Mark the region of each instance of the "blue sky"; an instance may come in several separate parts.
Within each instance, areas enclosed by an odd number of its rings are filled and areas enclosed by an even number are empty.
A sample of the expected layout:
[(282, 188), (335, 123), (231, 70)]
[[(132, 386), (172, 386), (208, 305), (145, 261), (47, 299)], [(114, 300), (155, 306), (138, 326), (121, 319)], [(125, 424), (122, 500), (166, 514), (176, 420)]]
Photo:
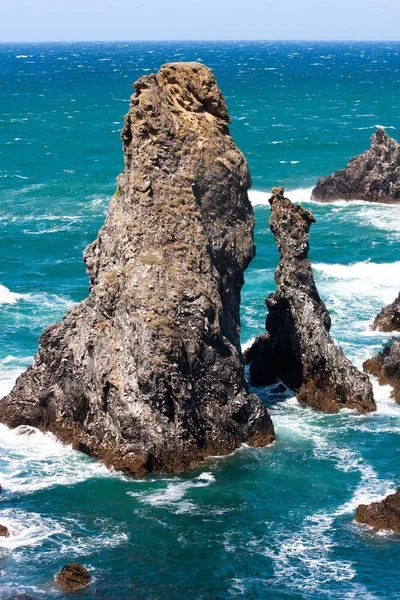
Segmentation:
[(0, 41), (125, 40), (167, 40), (298, 39), (315, 39), (400, 40), (400, 0), (0, 0)]

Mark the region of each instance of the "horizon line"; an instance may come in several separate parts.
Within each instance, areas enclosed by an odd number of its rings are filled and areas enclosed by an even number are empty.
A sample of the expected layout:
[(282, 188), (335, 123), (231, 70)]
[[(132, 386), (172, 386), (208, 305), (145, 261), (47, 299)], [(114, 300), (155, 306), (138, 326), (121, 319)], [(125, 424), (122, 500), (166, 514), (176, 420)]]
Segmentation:
[(75, 40), (18, 40), (0, 41), (0, 45), (7, 44), (48, 44), (57, 43), (61, 44), (84, 43), (126, 43), (130, 44), (135, 43), (226, 43), (253, 43), (257, 42), (272, 43), (296, 43), (300, 42), (315, 43), (400, 43), (400, 40), (370, 39), (308, 39), (304, 38), (290, 39), (270, 39), (256, 38), (254, 39), (145, 39), (135, 40), (113, 39), (94, 39), (87, 40), (83, 39)]

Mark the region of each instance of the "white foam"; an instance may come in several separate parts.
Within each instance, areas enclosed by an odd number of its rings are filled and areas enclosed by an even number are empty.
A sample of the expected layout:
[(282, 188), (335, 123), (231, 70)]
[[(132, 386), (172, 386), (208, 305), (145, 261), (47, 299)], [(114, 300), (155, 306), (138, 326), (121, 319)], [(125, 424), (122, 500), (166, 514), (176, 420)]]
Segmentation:
[(371, 226), (379, 230), (394, 233), (396, 240), (400, 235), (400, 205), (387, 205), (381, 206), (377, 204), (373, 204), (369, 203), (368, 205), (363, 204), (363, 207), (356, 213), (355, 218), (362, 223), (360, 224)]
[(377, 413), (380, 415), (384, 415), (390, 417), (398, 418), (397, 425), (392, 426), (391, 431), (400, 433), (400, 404), (397, 403), (391, 395), (392, 389), (393, 389), (390, 385), (380, 386), (376, 378), (375, 377), (371, 377), (373, 385), (374, 396), (377, 406)]
[(0, 523), (8, 528), (10, 535), (9, 537), (0, 537), (0, 548), (11, 551), (21, 547), (34, 546), (41, 544), (44, 540), (56, 535), (64, 534), (64, 528), (58, 523), (50, 519), (44, 519), (37, 513), (26, 513), (20, 510), (12, 508), (0, 511)]
[[(373, 290), (382, 290), (378, 297), (387, 297), (387, 292), (390, 291), (390, 295), (389, 300), (393, 301), (395, 297), (392, 297), (393, 291), (400, 288), (400, 261), (389, 263), (376, 263), (369, 261), (364, 261), (346, 265), (340, 264), (314, 263), (313, 266), (314, 270), (318, 271), (322, 277), (349, 282), (354, 288), (354, 294), (363, 293), (363, 287), (369, 295), (371, 290), (371, 285)], [(360, 283), (362, 283), (362, 287), (360, 290)]]
[(309, 188), (300, 188), (292, 190), (285, 190), (285, 194), (292, 202), (297, 203), (311, 202), (311, 193), (313, 188), (311, 187)]
[(0, 537), (0, 555), (9, 551), (13, 556), (14, 560), (18, 560), (18, 549), (23, 552), (25, 548), (39, 546), (46, 540), (48, 541), (46, 547), (40, 549), (41, 559), (52, 559), (61, 555), (87, 556), (106, 547), (115, 547), (128, 540), (128, 535), (113, 524), (108, 523), (106, 519), (98, 519), (96, 524), (100, 529), (100, 533), (93, 532), (93, 528), (87, 530), (78, 520), (70, 518), (64, 518), (56, 520), (42, 516), (35, 512), (25, 512), (18, 509), (11, 508), (0, 511), (0, 522), (9, 529), (10, 537)]
[(349, 210), (353, 209), (354, 207), (361, 206), (371, 205), (376, 206), (383, 206), (387, 207), (391, 205), (382, 203), (376, 204), (372, 204), (371, 202), (361, 199), (346, 200), (342, 199), (320, 202), (322, 201), (313, 200), (310, 198), (309, 202), (313, 204), (320, 205), (326, 205)]
[[(304, 188), (285, 189), (285, 196), (295, 203), (310, 203), (318, 205), (326, 205), (341, 208), (345, 208), (351, 211), (357, 206), (363, 207), (364, 211), (358, 212), (354, 217), (364, 220), (366, 224), (375, 226), (379, 229), (386, 229), (389, 231), (399, 231), (400, 225), (400, 206), (389, 203), (373, 203), (362, 198), (349, 201), (342, 199), (321, 202), (311, 199), (313, 187)], [(248, 195), (253, 206), (262, 205), (269, 205), (268, 201), (271, 196), (271, 192), (263, 190), (250, 190)], [(283, 164), (289, 163), (293, 165), (298, 164), (299, 161), (286, 161), (279, 161)], [(280, 142), (271, 142), (275, 144)]]
[[(2, 369), (0, 371), (0, 399), (7, 395), (11, 391), (15, 384), (17, 377), (22, 373), (24, 369), (17, 367), (12, 368)], [(1, 408), (1, 402), (0, 405)]]
[[(311, 192), (313, 188), (300, 188), (292, 190), (285, 190), (285, 194), (291, 201), (295, 203), (299, 203), (310, 202), (311, 196)], [(269, 198), (271, 197), (271, 193), (269, 190), (268, 192), (259, 190), (249, 190), (249, 198), (253, 206), (257, 206), (262, 205), (269, 206)], [(293, 164), (296, 164), (300, 161), (289, 161)]]
[(272, 194), (261, 191), (255, 190), (250, 190), (249, 193), (249, 197), (250, 201), (253, 206), (257, 206), (261, 205), (270, 206), (269, 201), (270, 195)]
[(198, 481), (204, 481), (209, 483), (213, 483), (215, 482), (215, 478), (211, 472), (202, 472), (197, 478)]
[(20, 294), (12, 292), (6, 287), (0, 284), (0, 305), (3, 304), (14, 304), (18, 301), (21, 296)]
[[(393, 263), (376, 263), (365, 261), (347, 265), (319, 263), (314, 263), (313, 268), (318, 290), (332, 315), (333, 335), (340, 331), (342, 339), (341, 344), (348, 355), (360, 365), (366, 358), (370, 357), (374, 339), (382, 339), (382, 333), (370, 330), (373, 320), (382, 307), (393, 301), (397, 295), (400, 288), (400, 261)], [(358, 341), (365, 337), (366, 343), (360, 346)], [(347, 339), (350, 333), (356, 342)]]
[(278, 582), (282, 582), (282, 584), (296, 589), (307, 590), (315, 592), (325, 586), (330, 581), (351, 581), (357, 573), (349, 561), (343, 560), (334, 560), (330, 556), (333, 543), (330, 533), (333, 517), (321, 512), (306, 518), (298, 531), (285, 539), (277, 540), (276, 546), (278, 550), (270, 548), (264, 549), (264, 554), (272, 559), (274, 563), (274, 575)]
[[(333, 417), (328, 415), (318, 414), (310, 410), (298, 415), (297, 424), (290, 425), (290, 420), (286, 416), (275, 419), (279, 429), (282, 425), (282, 421), (302, 438), (312, 440), (314, 457), (318, 460), (328, 460), (333, 462), (335, 468), (345, 473), (354, 472), (361, 474), (360, 481), (353, 493), (352, 497), (336, 510), (329, 515), (334, 518), (344, 514), (353, 513), (358, 505), (362, 503), (366, 504), (383, 498), (394, 490), (394, 482), (390, 480), (380, 479), (372, 466), (362, 456), (357, 450), (351, 449), (348, 445), (342, 446), (337, 443), (340, 428), (348, 429), (352, 427), (353, 421), (358, 426), (361, 421), (371, 426), (366, 430), (370, 433), (379, 431), (380, 415), (388, 415), (387, 411), (381, 409), (381, 399), (378, 403), (378, 413), (374, 415), (368, 415), (361, 417), (349, 411), (335, 416), (336, 422), (334, 428), (322, 428), (317, 421), (325, 421)], [(400, 406), (396, 416), (400, 416)]]
[(72, 307), (75, 303), (71, 300), (67, 298), (53, 294), (43, 293), (29, 293), (25, 294), (20, 294), (20, 298), (25, 301), (31, 303), (36, 304), (42, 307), (53, 309), (62, 310), (67, 310)]
[(11, 355), (9, 355), (5, 357), (2, 362), (4, 365), (8, 365), (17, 363), (20, 361), (30, 361), (31, 359), (31, 357), (30, 356), (21, 358)]
[(391, 129), (395, 130), (396, 128), (395, 126), (389, 125), (383, 125), (377, 124), (371, 127), (378, 129), (379, 128), (387, 129)]
[[(379, 479), (374, 469), (361, 455), (357, 450), (353, 450), (347, 445), (340, 446), (340, 428), (347, 429), (353, 420), (374, 420), (368, 416), (360, 417), (348, 412), (337, 415), (324, 415), (297, 405), (296, 400), (292, 399), (280, 404), (280, 408), (283, 412), (273, 409), (273, 418), (277, 433), (283, 442), (294, 434), (298, 440), (311, 441), (315, 460), (331, 461), (335, 468), (346, 473), (351, 472), (360, 474), (360, 480), (351, 497), (336, 509), (318, 512), (306, 518), (295, 531), (289, 534), (284, 530), (271, 530), (268, 534), (268, 547), (263, 549), (264, 554), (273, 560), (275, 577), (278, 585), (314, 593), (325, 590), (328, 581), (347, 582), (346, 591), (342, 590), (343, 598), (355, 598), (362, 590), (353, 579), (357, 573), (355, 564), (348, 560), (334, 558), (335, 543), (333, 536), (335, 520), (345, 515), (353, 515), (356, 507), (361, 503), (368, 503), (381, 499), (393, 490), (393, 482)], [(333, 419), (336, 421), (334, 427), (323, 426)]]
[(242, 344), (241, 345), (242, 352), (244, 352), (251, 347), (254, 342), (256, 338), (254, 337), (252, 338), (246, 342)]
[[(100, 533), (94, 535), (93, 529), (82, 531), (83, 527), (77, 520), (68, 519), (63, 523), (65, 533), (62, 538), (58, 535), (56, 540), (57, 546), (51, 553), (57, 552), (57, 554), (70, 556), (72, 551), (75, 556), (87, 556), (105, 548), (113, 548), (128, 540), (128, 536), (125, 532), (121, 531), (119, 526), (115, 527), (115, 524), (109, 524), (106, 519), (99, 519), (97, 524), (101, 529)], [(72, 531), (78, 525), (79, 535)]]
[[(372, 209), (382, 210), (382, 206), (386, 209), (399, 208), (399, 207), (383, 203), (375, 204), (361, 199), (348, 201), (343, 199), (322, 202), (310, 199), (313, 187), (305, 188), (285, 189), (285, 196), (295, 203), (310, 203), (318, 205), (327, 205), (342, 208), (346, 208), (350, 209), (355, 206), (371, 207)], [(250, 190), (248, 195), (253, 206), (262, 205), (269, 205), (269, 199), (271, 196), (271, 191), (254, 190)], [(299, 161), (279, 161), (283, 164), (289, 163), (293, 165), (298, 164)]]
[(18, 222), (25, 223), (47, 221), (51, 221), (72, 222), (81, 220), (82, 217), (77, 215), (54, 215), (44, 214), (42, 215), (30, 215), (9, 217), (8, 215), (2, 216), (0, 220), (6, 220), (13, 223)]
[(8, 288), (0, 284), (0, 305), (7, 304), (15, 304), (20, 301), (36, 304), (42, 307), (68, 310), (74, 303), (74, 302), (67, 298), (43, 292), (18, 293), (10, 291)]
[(18, 376), (22, 373), (32, 360), (32, 357), (17, 357), (9, 355), (2, 360), (0, 360), (0, 399), (10, 392)]
[(178, 514), (190, 512), (195, 508), (194, 504), (184, 500), (188, 491), (195, 488), (207, 487), (216, 481), (211, 472), (204, 472), (192, 480), (184, 481), (177, 479), (166, 479), (167, 485), (164, 489), (149, 494), (145, 492), (127, 492), (129, 496), (136, 497), (143, 504), (160, 507), (171, 508)]
[(2, 464), (1, 483), (5, 494), (25, 494), (55, 486), (64, 485), (71, 485), (91, 478), (116, 476), (120, 475), (111, 472), (102, 464), (93, 460), (69, 446), (61, 444), (51, 433), (43, 433), (34, 428), (22, 427), (11, 429), (0, 423), (0, 451), (2, 458)]
[(362, 477), (360, 483), (354, 492), (352, 498), (338, 509), (335, 514), (338, 516), (345, 514), (353, 514), (356, 508), (361, 504), (369, 504), (384, 499), (387, 495), (395, 492), (396, 488), (392, 481), (383, 480), (379, 480), (372, 466), (364, 465), (364, 469), (362, 473)]
[(53, 233), (57, 233), (63, 231), (67, 231), (71, 230), (71, 226), (69, 225), (65, 225), (67, 226), (63, 226), (46, 229), (43, 229), (39, 231), (35, 231), (23, 230), (23, 233), (27, 235), (39, 235)]

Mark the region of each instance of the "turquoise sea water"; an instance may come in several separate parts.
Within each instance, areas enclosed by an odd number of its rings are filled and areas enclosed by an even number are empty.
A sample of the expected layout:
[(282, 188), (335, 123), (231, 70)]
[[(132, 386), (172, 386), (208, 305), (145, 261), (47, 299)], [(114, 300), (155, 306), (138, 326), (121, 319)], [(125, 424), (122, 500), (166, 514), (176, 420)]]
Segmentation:
[[(321, 205), (309, 202), (310, 189), (318, 177), (345, 165), (349, 158), (365, 150), (377, 124), (386, 126), (388, 133), (400, 140), (400, 43), (257, 43), (132, 43), (0, 45), (0, 199), (0, 395), (6, 394), (36, 351), (38, 337), (46, 325), (62, 317), (67, 308), (87, 295), (88, 282), (82, 259), (83, 248), (94, 239), (102, 223), (123, 162), (119, 136), (134, 80), (172, 60), (202, 60), (213, 69), (230, 107), (233, 137), (248, 159), (253, 179), (251, 198), (255, 208), (257, 255), (248, 270), (242, 298), (242, 341), (244, 345), (264, 329), (266, 296), (273, 289), (277, 252), (268, 225), (268, 190), (274, 185), (285, 184), (288, 196), (310, 208), (318, 220), (311, 232), (311, 258), (320, 292), (332, 314), (334, 335), (357, 366), (381, 347), (386, 336), (368, 331), (369, 324), (382, 305), (393, 300), (400, 287), (400, 206), (375, 206), (362, 202)], [(38, 432), (27, 437), (0, 425), (0, 522), (8, 526), (13, 536), (0, 541), (0, 599), (16, 592), (33, 594), (42, 599), (63, 597), (53, 586), (53, 578), (63, 564), (78, 560), (94, 574), (94, 584), (70, 599), (203, 600), (393, 599), (400, 598), (399, 577), (400, 537), (388, 534), (377, 535), (352, 521), (357, 504), (382, 497), (399, 485), (400, 409), (389, 397), (390, 389), (376, 387), (377, 414), (361, 416), (346, 410), (337, 415), (322, 415), (300, 405), (292, 397), (269, 397), (265, 390), (256, 390), (270, 408), (277, 435), (276, 444), (264, 449), (243, 448), (229, 457), (211, 460), (180, 476), (154, 476), (132, 481)]]

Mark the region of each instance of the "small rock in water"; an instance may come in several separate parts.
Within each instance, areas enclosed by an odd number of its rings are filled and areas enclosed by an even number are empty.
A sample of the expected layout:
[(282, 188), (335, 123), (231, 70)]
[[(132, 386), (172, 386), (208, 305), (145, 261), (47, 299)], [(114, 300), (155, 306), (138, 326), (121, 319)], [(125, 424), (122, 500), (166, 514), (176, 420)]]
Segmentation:
[(387, 332), (400, 331), (400, 292), (396, 299), (390, 304), (384, 307), (375, 319), (373, 324), (372, 329), (380, 331)]
[(5, 526), (0, 524), (0, 537), (9, 537), (10, 535), (8, 528)]
[(356, 521), (366, 524), (374, 528), (374, 530), (391, 530), (400, 533), (400, 486), (395, 493), (388, 496), (380, 502), (374, 502), (368, 505), (359, 505), (356, 510)]
[(81, 565), (77, 563), (70, 563), (72, 564), (65, 565), (57, 577), (56, 580), (60, 587), (65, 591), (76, 591), (85, 587), (90, 584), (91, 578), (86, 568)]

